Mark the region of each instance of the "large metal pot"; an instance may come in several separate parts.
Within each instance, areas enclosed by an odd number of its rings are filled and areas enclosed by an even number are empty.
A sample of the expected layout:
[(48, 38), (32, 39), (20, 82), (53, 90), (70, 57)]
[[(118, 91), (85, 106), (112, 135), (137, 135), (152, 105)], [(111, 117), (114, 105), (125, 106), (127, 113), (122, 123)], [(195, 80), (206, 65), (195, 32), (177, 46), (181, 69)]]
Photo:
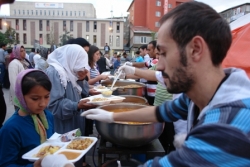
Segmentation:
[[(106, 140), (118, 145), (128, 147), (136, 147), (144, 145), (149, 143), (155, 139), (159, 137), (163, 130), (164, 124), (165, 123), (157, 123), (139, 124), (135, 124), (113, 123), (107, 123), (96, 121), (96, 128), (100, 135)], [(117, 104), (111, 104), (99, 107), (100, 108), (108, 111), (114, 109), (119, 109), (126, 108), (137, 109), (145, 107), (147, 107), (146, 105), (142, 105), (125, 103), (121, 103)]]
[[(120, 80), (116, 82), (114, 87), (118, 87), (118, 89), (116, 89), (113, 93), (113, 95), (131, 95), (140, 96), (144, 96), (145, 89), (146, 85), (142, 83), (130, 81), (125, 81), (127, 80), (120, 81)], [(119, 86), (123, 86), (130, 85), (133, 84), (141, 86), (142, 87), (134, 88), (119, 88)], [(102, 85), (106, 86), (111, 85), (112, 85), (113, 80), (110, 80), (102, 82)]]
[(148, 103), (147, 99), (143, 97), (139, 96), (129, 95), (121, 95), (119, 96), (127, 98), (123, 100), (124, 103), (128, 103), (143, 104), (144, 105)]

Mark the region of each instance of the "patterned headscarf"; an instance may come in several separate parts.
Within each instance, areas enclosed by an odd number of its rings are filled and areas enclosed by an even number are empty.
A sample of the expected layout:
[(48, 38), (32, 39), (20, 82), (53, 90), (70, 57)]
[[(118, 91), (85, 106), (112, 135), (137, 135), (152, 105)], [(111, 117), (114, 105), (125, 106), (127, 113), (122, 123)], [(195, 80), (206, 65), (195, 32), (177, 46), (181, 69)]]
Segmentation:
[(14, 60), (15, 59), (21, 60), (22, 59), (21, 56), (20, 52), (21, 48), (21, 45), (17, 45), (13, 47), (12, 52), (10, 57), (10, 61)]
[(40, 142), (42, 143), (46, 141), (47, 137), (46, 130), (44, 130), (49, 128), (47, 120), (44, 112), (38, 114), (40, 118), (40, 120), (37, 115), (32, 113), (29, 108), (28, 108), (26, 103), (24, 97), (22, 90), (22, 83), (23, 79), (28, 73), (36, 71), (40, 71), (38, 70), (30, 69), (20, 72), (17, 76), (15, 90), (15, 95), (16, 95), (14, 100), (16, 104), (23, 112), (28, 113), (30, 114), (32, 118), (37, 132), (40, 136)]

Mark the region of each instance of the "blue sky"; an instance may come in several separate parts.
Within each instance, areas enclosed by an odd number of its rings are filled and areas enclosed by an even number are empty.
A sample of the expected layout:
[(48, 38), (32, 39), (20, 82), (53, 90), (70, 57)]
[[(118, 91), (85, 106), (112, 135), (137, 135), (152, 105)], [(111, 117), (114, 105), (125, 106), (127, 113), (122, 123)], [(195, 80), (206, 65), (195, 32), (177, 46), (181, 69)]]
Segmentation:
[[(127, 14), (127, 10), (132, 0), (15, 0), (18, 1), (23, 1), (42, 2), (77, 2), (81, 1), (82, 2), (91, 3), (95, 6), (96, 10), (97, 17), (100, 18), (106, 18), (111, 16), (111, 10), (113, 11), (113, 15), (118, 17), (121, 16), (126, 16)], [(216, 11), (220, 12), (229, 8), (233, 6), (236, 6), (240, 4), (248, 2), (250, 3), (250, 0), (197, 0), (205, 3), (213, 7)], [(9, 13), (9, 9), (8, 5), (3, 5), (1, 8), (0, 14), (3, 15), (8, 15)]]

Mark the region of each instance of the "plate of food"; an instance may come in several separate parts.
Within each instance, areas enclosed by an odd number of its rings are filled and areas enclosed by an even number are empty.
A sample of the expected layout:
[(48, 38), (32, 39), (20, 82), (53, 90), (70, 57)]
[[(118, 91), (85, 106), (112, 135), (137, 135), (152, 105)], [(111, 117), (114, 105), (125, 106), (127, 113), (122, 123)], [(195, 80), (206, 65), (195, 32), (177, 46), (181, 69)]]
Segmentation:
[(98, 92), (101, 92), (109, 90), (110, 89), (105, 86), (99, 85), (97, 86), (95, 86), (94, 89), (95, 90)]
[(99, 106), (102, 105), (108, 104), (112, 101), (109, 100), (109, 98), (105, 97), (102, 95), (94, 95), (96, 96), (91, 96), (80, 100), (82, 100), (86, 99), (91, 100), (87, 102), (87, 103)]
[(98, 139), (95, 137), (88, 137), (80, 136), (82, 137), (78, 137), (68, 142), (60, 142), (60, 141), (53, 143), (46, 142), (40, 145), (23, 155), (22, 158), (33, 162), (47, 155), (56, 154), (64, 154), (69, 161), (74, 163), (81, 159), (94, 145), (97, 141)]

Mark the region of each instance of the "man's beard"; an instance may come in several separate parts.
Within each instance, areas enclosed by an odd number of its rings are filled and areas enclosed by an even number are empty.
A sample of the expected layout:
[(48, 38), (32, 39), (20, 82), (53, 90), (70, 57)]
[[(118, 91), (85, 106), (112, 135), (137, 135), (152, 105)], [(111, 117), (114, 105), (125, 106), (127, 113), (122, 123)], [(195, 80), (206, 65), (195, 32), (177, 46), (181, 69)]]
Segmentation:
[[(175, 69), (172, 76), (170, 78), (168, 74), (163, 71), (162, 70), (162, 75), (163, 77), (168, 79), (169, 80), (169, 84), (165, 83), (167, 87), (167, 91), (170, 93), (176, 93), (174, 94), (181, 93), (185, 93), (189, 91), (193, 85), (194, 83), (194, 79), (193, 75), (188, 73), (188, 69), (190, 69), (190, 68), (187, 63), (188, 62), (181, 62), (182, 66)], [(186, 55), (185, 52), (180, 52), (180, 55), (182, 59), (182, 61), (186, 59)]]

